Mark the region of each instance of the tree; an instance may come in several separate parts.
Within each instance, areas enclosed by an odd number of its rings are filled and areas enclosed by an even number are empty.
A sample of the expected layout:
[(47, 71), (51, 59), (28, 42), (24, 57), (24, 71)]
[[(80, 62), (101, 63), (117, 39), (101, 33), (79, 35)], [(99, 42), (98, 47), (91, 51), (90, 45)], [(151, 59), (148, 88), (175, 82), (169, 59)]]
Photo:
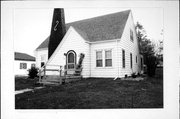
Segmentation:
[(162, 38), (158, 40), (157, 45), (157, 49), (155, 54), (156, 54), (157, 59), (159, 66), (162, 66), (163, 58), (163, 29), (161, 32)]
[(155, 49), (154, 51), (155, 44), (151, 42), (152, 41), (148, 38), (147, 37), (147, 36), (146, 32), (143, 26), (138, 22), (137, 23), (135, 28), (136, 28), (138, 43), (139, 41), (139, 49), (141, 54), (143, 55), (144, 59), (144, 63), (147, 67), (147, 72), (149, 76), (153, 76), (155, 75), (155, 71), (157, 63), (155, 53)]

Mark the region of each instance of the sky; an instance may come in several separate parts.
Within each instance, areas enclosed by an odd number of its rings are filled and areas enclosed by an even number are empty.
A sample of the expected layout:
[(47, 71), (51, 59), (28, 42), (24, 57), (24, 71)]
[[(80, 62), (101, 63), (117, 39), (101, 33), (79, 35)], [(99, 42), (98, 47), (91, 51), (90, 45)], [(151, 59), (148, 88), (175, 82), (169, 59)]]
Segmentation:
[[(49, 36), (51, 28), (52, 19), (53, 13), (53, 9), (49, 9), (27, 8), (16, 8), (15, 10), (14, 8), (13, 22), (14, 46), (14, 51), (26, 53), (31, 55), (34, 56), (34, 52), (37, 47)], [(163, 9), (161, 8), (156, 7), (148, 8), (122, 8), (118, 7), (114, 8), (84, 8), (80, 7), (82, 8), (66, 8), (64, 9), (65, 15), (65, 22), (67, 23), (84, 19), (103, 15), (118, 12), (125, 10), (131, 9), (133, 15), (134, 23), (138, 22), (137, 21), (141, 23), (145, 29), (147, 33), (148, 37), (154, 41), (157, 41), (164, 38), (161, 34), (163, 27)]]

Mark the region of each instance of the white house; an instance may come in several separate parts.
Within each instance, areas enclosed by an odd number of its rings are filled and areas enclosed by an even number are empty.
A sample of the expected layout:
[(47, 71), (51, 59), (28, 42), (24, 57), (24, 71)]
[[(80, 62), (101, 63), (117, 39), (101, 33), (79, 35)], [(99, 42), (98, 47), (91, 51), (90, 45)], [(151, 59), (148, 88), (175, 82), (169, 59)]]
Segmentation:
[[(120, 12), (97, 17), (78, 21), (66, 24), (66, 31), (60, 42), (55, 49), (51, 56), (48, 59), (48, 51), (49, 47), (50, 37), (49, 37), (39, 45), (35, 51), (36, 57), (36, 66), (40, 67), (45, 64), (47, 67), (52, 68), (57, 65), (66, 66), (67, 70), (74, 69), (79, 59), (80, 53), (83, 53), (85, 56), (82, 63), (82, 71), (81, 75), (85, 78), (94, 77), (103, 77), (107, 78), (124, 77), (125, 75), (129, 76), (133, 73), (141, 73), (142, 69), (143, 61), (142, 57), (139, 51), (139, 47), (136, 34), (135, 27), (131, 10), (127, 10)], [(56, 28), (59, 22), (56, 21), (56, 24), (52, 25), (52, 29), (56, 33)], [(53, 75), (58, 75), (58, 73), (51, 73)]]
[(35, 67), (35, 62), (36, 64), (35, 59), (35, 57), (29, 55), (24, 53), (15, 52), (15, 55), (14, 60), (15, 58), (14, 65), (14, 75), (17, 76), (26, 76), (28, 75), (28, 71), (26, 71), (32, 67)]

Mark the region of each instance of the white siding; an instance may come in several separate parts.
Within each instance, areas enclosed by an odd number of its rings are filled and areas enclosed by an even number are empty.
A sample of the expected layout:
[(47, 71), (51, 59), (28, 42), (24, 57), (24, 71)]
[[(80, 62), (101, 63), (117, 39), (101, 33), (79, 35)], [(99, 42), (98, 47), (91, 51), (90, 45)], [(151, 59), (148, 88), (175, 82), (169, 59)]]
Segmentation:
[[(60, 65), (64, 67), (66, 63), (66, 58), (63, 53), (67, 53), (69, 50), (73, 50), (76, 52), (77, 56), (77, 61), (75, 62), (78, 62), (80, 53), (84, 53), (85, 57), (83, 61), (83, 69), (82, 73), (83, 77), (113, 77), (111, 78), (118, 77), (123, 77), (127, 74), (129, 76), (134, 72), (139, 73), (141, 68), (140, 65), (140, 57), (137, 39), (136, 37), (135, 26), (133, 22), (132, 14), (130, 12), (130, 14), (126, 23), (124, 31), (121, 39), (114, 40), (110, 41), (111, 39), (107, 42), (92, 43), (90, 44), (86, 43), (84, 39), (79, 35), (73, 27), (70, 27), (70, 28), (57, 48), (51, 57), (47, 64), (50, 65)], [(105, 67), (105, 50), (107, 50), (108, 49), (112, 49), (112, 67)], [(96, 67), (96, 51), (98, 50), (102, 50), (103, 52), (103, 67)], [(36, 64), (39, 68), (41, 63), (41, 55), (48, 54), (47, 48), (43, 50), (38, 50), (36, 53)], [(122, 49), (126, 50), (125, 51), (125, 68), (122, 67)], [(130, 39), (130, 29), (133, 31), (134, 39), (133, 43)], [(131, 70), (130, 63), (130, 53), (132, 53), (133, 67)], [(56, 69), (60, 67), (54, 66), (55, 67), (50, 67)], [(55, 73), (52, 75), (57, 75), (60, 73)], [(137, 55), (137, 60), (138, 62), (136, 64), (136, 57)]]
[[(118, 74), (117, 62), (117, 58), (116, 56), (117, 50), (115, 49), (117, 49), (116, 45), (117, 47), (117, 42), (113, 41), (114, 42), (99, 43), (91, 44), (91, 77), (116, 77)], [(112, 50), (112, 67), (105, 67), (105, 50), (107, 50), (110, 49)], [(103, 58), (103, 67), (96, 67), (96, 51), (99, 51), (97, 50), (102, 50)]]
[(84, 77), (88, 77), (90, 76), (89, 69), (90, 69), (89, 66), (90, 66), (89, 59), (89, 44), (84, 42), (86, 41), (73, 29), (75, 28), (70, 27), (70, 28), (61, 42), (57, 48), (48, 62), (47, 65), (60, 65), (64, 67), (64, 66), (66, 63), (66, 56), (65, 58), (64, 53), (66, 53), (70, 50), (71, 50), (75, 51), (77, 56), (76, 61), (77, 64), (79, 59), (79, 54), (82, 53), (86, 54), (85, 55), (85, 58), (84, 58), (82, 66), (83, 66), (82, 76)]
[[(135, 26), (133, 22), (132, 13), (130, 13), (127, 21), (125, 27), (124, 31), (122, 35), (122, 37), (120, 41), (119, 43), (118, 41), (118, 55), (119, 53), (118, 58), (119, 59), (118, 62), (120, 64), (119, 71), (119, 77), (123, 77), (127, 74), (128, 76), (132, 74), (134, 72), (138, 73), (139, 71), (140, 73), (140, 57), (138, 45), (137, 39), (136, 35)], [(122, 49), (126, 50), (125, 51), (125, 68), (122, 67)], [(134, 40), (133, 43), (130, 39), (130, 28), (133, 32)], [(132, 57), (133, 67), (131, 70), (130, 63), (130, 53), (132, 53)], [(137, 57), (137, 64), (136, 61), (136, 55)]]
[[(28, 69), (32, 68), (31, 67), (31, 64), (35, 64), (35, 61), (29, 61), (19, 60), (15, 60), (14, 63), (14, 75), (18, 75), (27, 76), (28, 74)], [(25, 69), (20, 69), (20, 63), (26, 63), (27, 64), (27, 68)]]
[(36, 51), (35, 50), (36, 63), (36, 67), (40, 68), (41, 66), (41, 56), (45, 56), (45, 61), (44, 62), (46, 63), (48, 59), (48, 49), (46, 48), (44, 49), (40, 49)]

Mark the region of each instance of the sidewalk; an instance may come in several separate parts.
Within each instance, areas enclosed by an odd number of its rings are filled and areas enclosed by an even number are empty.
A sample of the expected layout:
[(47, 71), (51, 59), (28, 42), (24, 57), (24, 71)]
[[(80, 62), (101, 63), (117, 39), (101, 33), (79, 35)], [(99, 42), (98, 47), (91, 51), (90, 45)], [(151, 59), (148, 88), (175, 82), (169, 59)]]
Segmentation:
[(33, 89), (24, 89), (15, 91), (15, 95), (18, 94), (27, 92), (32, 91), (43, 88), (45, 87), (36, 87)]

